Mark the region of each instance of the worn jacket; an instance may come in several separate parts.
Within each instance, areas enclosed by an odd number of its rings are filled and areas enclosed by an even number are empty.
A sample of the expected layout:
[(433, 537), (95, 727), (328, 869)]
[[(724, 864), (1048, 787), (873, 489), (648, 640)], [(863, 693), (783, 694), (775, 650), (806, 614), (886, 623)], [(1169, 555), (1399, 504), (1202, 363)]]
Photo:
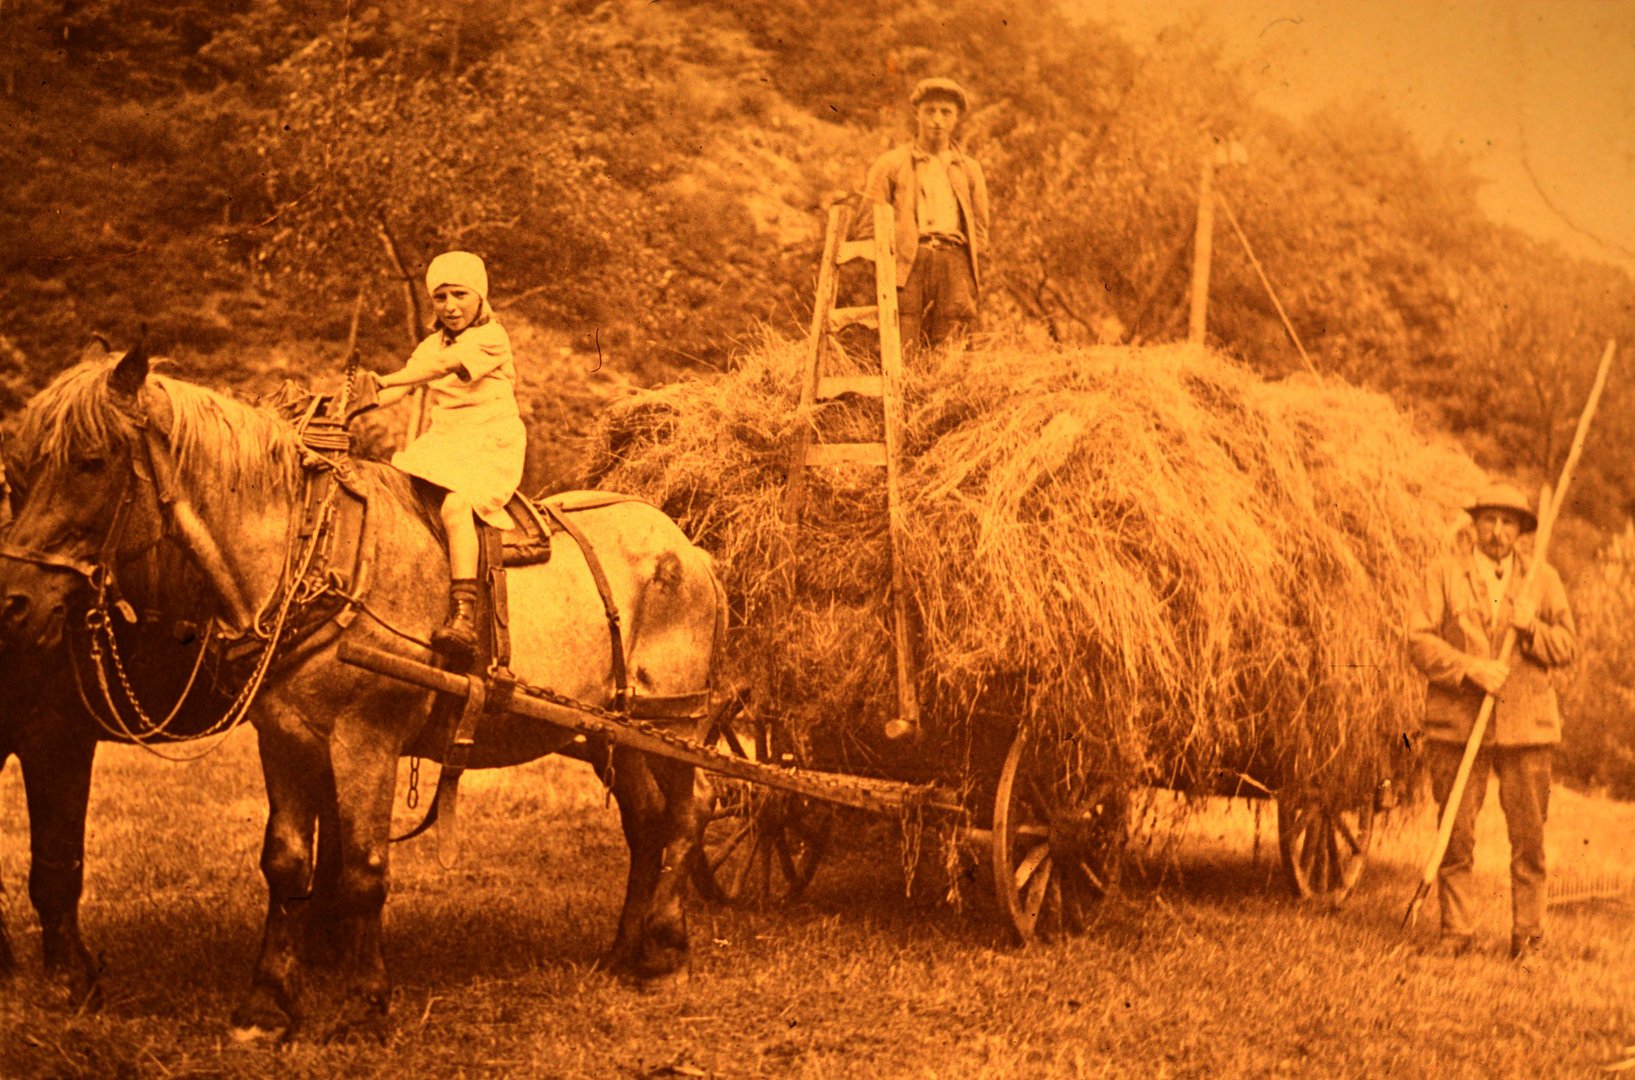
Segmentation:
[[(1497, 659), (1512, 613), (1514, 599), (1528, 572), (1529, 562), (1517, 551), (1515, 565), (1496, 613), (1491, 602), (1474, 553), (1455, 554), (1438, 561), (1427, 573), (1416, 610), (1407, 629), (1412, 662), (1429, 678), (1424, 733), (1430, 740), (1463, 743), (1468, 739), (1485, 693), (1466, 677), (1473, 659)], [(1518, 644), (1511, 654), (1509, 675), (1498, 696), (1483, 745), (1515, 746), (1559, 743), (1562, 725), (1549, 669), (1571, 663), (1577, 653), (1576, 630), (1560, 577), (1551, 565), (1541, 565), (1534, 587), (1539, 598), (1536, 619), (1526, 631), (1518, 631)]]
[[(870, 206), (884, 201), (893, 207), (895, 223), (896, 280), (899, 288), (905, 286), (917, 255), (919, 236), (918, 232), (916, 162), (930, 157), (912, 144), (906, 144), (888, 151), (877, 159), (868, 172), (864, 187), (865, 200)], [(964, 221), (973, 276), (979, 291), (981, 287), (980, 264), (988, 243), (989, 198), (982, 170), (976, 160), (954, 148), (949, 169), (950, 182)], [(872, 230), (872, 218), (865, 214), (865, 232)]]

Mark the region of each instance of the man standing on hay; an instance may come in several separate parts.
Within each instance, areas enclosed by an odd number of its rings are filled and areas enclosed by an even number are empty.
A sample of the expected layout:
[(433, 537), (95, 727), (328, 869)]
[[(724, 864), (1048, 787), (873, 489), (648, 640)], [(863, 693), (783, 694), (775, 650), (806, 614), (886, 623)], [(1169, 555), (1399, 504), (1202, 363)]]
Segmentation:
[[(1576, 654), (1576, 631), (1561, 579), (1549, 564), (1538, 566), (1530, 596), (1523, 595), (1529, 560), (1515, 549), (1520, 536), (1537, 528), (1537, 518), (1524, 495), (1512, 485), (1491, 485), (1469, 509), (1477, 539), (1473, 551), (1444, 556), (1430, 571), (1408, 634), (1413, 663), (1429, 678), (1425, 723), (1426, 751), (1433, 792), (1444, 815), (1463, 752), (1486, 694), (1495, 697), (1493, 714), (1459, 804), (1450, 839), (1438, 873), (1441, 935), (1437, 951), (1457, 957), (1473, 951), (1471, 916), (1475, 827), (1492, 772), (1496, 774), (1511, 847), (1512, 927), (1510, 957), (1524, 960), (1539, 951), (1546, 898), (1545, 827), (1550, 790), (1552, 750), (1561, 738), (1561, 722), (1550, 669), (1570, 663)], [(1514, 626), (1518, 645), (1509, 664), (1497, 660), (1506, 629)]]
[(987, 248), (989, 208), (988, 193), (980, 164), (953, 144), (953, 131), (968, 109), (967, 92), (951, 78), (927, 78), (918, 83), (910, 97), (916, 121), (916, 141), (889, 150), (875, 161), (865, 178), (865, 221), (872, 229), (872, 205), (887, 202), (894, 209), (896, 268), (900, 330), (905, 352), (912, 356), (924, 342), (934, 346), (964, 333), (976, 316), (980, 277), (980, 258)]

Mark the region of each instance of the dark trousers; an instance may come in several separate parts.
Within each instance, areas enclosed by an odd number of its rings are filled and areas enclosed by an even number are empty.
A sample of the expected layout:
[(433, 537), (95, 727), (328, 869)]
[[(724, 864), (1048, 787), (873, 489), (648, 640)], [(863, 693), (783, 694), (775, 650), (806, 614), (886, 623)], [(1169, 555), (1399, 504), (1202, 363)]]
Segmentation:
[(898, 290), (900, 332), (905, 355), (914, 356), (923, 342), (934, 346), (963, 333), (976, 316), (976, 287), (968, 251), (964, 246), (934, 245), (921, 242), (907, 282)]
[[(1546, 868), (1544, 831), (1550, 794), (1552, 745), (1535, 746), (1483, 747), (1478, 753), (1456, 815), (1450, 841), (1440, 867), (1438, 881), (1442, 933), (1465, 936), (1472, 933), (1471, 910), (1476, 821), (1484, 801), (1490, 773), (1496, 773), (1511, 848), (1512, 934), (1520, 937), (1540, 934), (1546, 899)], [(1463, 744), (1430, 741), (1425, 745), (1433, 792), (1440, 809), (1445, 810), (1463, 751)]]

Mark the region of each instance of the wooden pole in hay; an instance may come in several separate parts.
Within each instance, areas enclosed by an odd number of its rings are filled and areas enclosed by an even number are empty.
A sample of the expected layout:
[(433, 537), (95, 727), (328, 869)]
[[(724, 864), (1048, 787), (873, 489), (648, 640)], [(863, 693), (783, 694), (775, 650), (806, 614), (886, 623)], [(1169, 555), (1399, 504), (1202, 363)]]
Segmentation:
[[(1405, 913), (1402, 925), (1405, 930), (1414, 924), (1418, 911), (1433, 885), (1450, 840), (1455, 818), (1476, 757), (1496, 703), (1492, 693), (1485, 695), (1466, 745), (1445, 806), (1435, 843), (1427, 858), (1419, 885)], [(1545, 564), (1552, 531), (1583, 449), (1591, 420), (1601, 397), (1615, 350), (1615, 342), (1608, 340), (1585, 408), (1581, 416), (1565, 463), (1553, 496), (1540, 508), (1541, 514), (1532, 563), (1522, 587), (1523, 596), (1530, 595), (1541, 567)], [(1497, 660), (1508, 663), (1516, 643), (1516, 631), (1511, 627), (1506, 630)]]
[(1191, 283), (1188, 342), (1202, 345), (1206, 338), (1208, 294), (1212, 255), (1213, 209), (1213, 184), (1216, 148), (1211, 142), (1204, 156), (1199, 184), (1197, 213), (1195, 230), (1193, 267)]

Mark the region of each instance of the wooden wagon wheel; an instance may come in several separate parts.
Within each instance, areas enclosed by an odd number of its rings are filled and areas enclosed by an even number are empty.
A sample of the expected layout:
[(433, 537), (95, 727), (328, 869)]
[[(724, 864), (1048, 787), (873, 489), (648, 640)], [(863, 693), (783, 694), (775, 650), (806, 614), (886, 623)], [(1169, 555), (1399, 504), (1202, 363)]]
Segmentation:
[(1338, 906), (1351, 894), (1362, 876), (1372, 833), (1374, 810), (1371, 800), (1356, 807), (1342, 808), (1317, 800), (1282, 794), (1277, 799), (1278, 838), (1281, 860), (1287, 881), (1294, 894), (1303, 899), (1323, 899)]
[(996, 896), (1021, 943), (1083, 931), (1090, 903), (1116, 886), (1128, 830), (1128, 793), (1109, 780), (1077, 775), (1053, 753), (1022, 732), (1014, 739), (1000, 774), (993, 816), (992, 854)]
[[(796, 900), (809, 884), (826, 851), (833, 823), (832, 809), (821, 803), (732, 778), (700, 773), (700, 836), (691, 868), (694, 885), (702, 896), (714, 902), (760, 907)], [(751, 714), (738, 698), (701, 723), (697, 738), (702, 744), (752, 761), (801, 763), (795, 741), (776, 723)]]

